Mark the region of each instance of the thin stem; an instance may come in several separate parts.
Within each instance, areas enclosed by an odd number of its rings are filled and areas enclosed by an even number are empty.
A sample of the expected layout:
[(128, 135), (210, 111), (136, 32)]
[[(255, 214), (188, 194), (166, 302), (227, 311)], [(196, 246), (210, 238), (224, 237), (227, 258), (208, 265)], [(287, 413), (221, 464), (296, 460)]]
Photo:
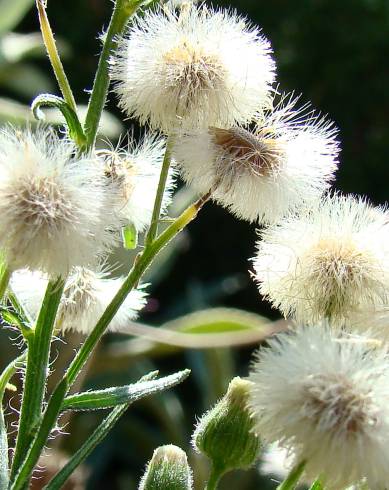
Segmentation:
[(26, 372), (24, 382), (23, 395), (17, 440), (11, 473), (11, 477), (15, 475), (19, 466), (23, 460), (27, 449), (31, 443), (41, 420), (49, 361), (52, 336), (56, 315), (62, 294), (64, 285), (64, 280), (58, 279), (49, 282), (46, 291), (38, 317), (35, 329), (33, 333), (28, 340)]
[(220, 480), (224, 473), (225, 472), (221, 470), (213, 465), (212, 464), (210, 475), (206, 485), (205, 490), (216, 490), (220, 481)]
[(131, 290), (139, 281), (141, 277), (156, 256), (176, 235), (195, 218), (206, 200), (202, 198), (185, 210), (150, 246), (146, 247), (135, 263), (125, 281), (96, 325), (83, 344), (60, 382), (55, 389), (50, 399), (40, 425), (33, 442), (25, 457), (23, 462), (19, 467), (18, 473), (14, 477), (10, 489), (15, 490), (22, 489), (30, 477), (53, 426), (60, 412), (62, 404), (68, 390), (74, 382), (97, 344), (106, 330), (110, 322)]
[(78, 451), (73, 455), (71, 459), (50, 481), (45, 487), (45, 490), (57, 490), (61, 489), (69, 477), (75, 470), (89, 455), (93, 450), (106, 436), (111, 429), (125, 412), (130, 404), (123, 404), (113, 409), (110, 413), (99, 425)]
[(104, 333), (112, 319), (129, 293), (138, 282), (157, 254), (186, 226), (194, 219), (204, 203), (202, 199), (197, 202), (188, 208), (150, 245), (145, 248), (143, 252), (138, 258), (128, 276), (100, 319), (93, 330), (84, 343), (71, 364), (66, 374), (68, 381), (70, 387), (86, 362), (90, 354)]
[(324, 488), (322, 484), (320, 479), (316, 479), (313, 483), (309, 489), (310, 490), (324, 490)]
[(306, 461), (302, 461), (293, 468), (292, 469), (287, 477), (277, 488), (277, 490), (294, 490), (297, 484), (298, 483), (303, 472), (306, 464)]
[(109, 59), (117, 45), (117, 37), (122, 33), (129, 18), (134, 14), (138, 7), (139, 3), (126, 0), (116, 0), (110, 23), (104, 41), (103, 48), (101, 53), (87, 112), (84, 129), (87, 141), (87, 149), (91, 149), (94, 145), (102, 112), (106, 102), (110, 80), (109, 75)]
[(68, 80), (63, 67), (61, 60), (59, 56), (54, 37), (46, 12), (46, 6), (44, 0), (36, 0), (36, 4), (38, 11), (39, 18), (42, 35), (47, 52), (55, 75), (59, 86), (65, 101), (75, 113), (77, 111), (76, 103)]
[(9, 270), (5, 264), (2, 264), (0, 272), (0, 301), (2, 300), (4, 296), (8, 286), (11, 274)]
[(163, 162), (156, 196), (149, 230), (146, 237), (145, 242), (146, 246), (151, 244), (153, 242), (158, 231), (158, 224), (160, 217), (162, 203), (171, 163), (171, 155), (172, 151), (173, 141), (170, 136), (167, 141), (165, 153)]
[(26, 356), (24, 352), (22, 355), (12, 361), (5, 369), (0, 376), (0, 488), (4, 489), (8, 488), (9, 478), (9, 471), (8, 467), (9, 463), (8, 450), (8, 445), (7, 432), (4, 418), (3, 407), (3, 399), (7, 384), (11, 378), (15, 373), (20, 365), (24, 362)]

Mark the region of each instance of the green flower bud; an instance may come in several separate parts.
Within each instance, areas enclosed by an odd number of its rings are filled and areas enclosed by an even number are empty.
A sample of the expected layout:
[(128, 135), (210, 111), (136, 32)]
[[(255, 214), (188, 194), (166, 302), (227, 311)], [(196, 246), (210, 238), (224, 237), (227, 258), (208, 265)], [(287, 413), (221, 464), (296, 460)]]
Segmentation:
[(152, 458), (148, 464), (144, 475), (139, 486), (139, 490), (192, 490), (192, 473), (187, 460), (185, 452), (178, 447), (173, 445), (166, 445), (158, 448), (154, 451)]
[(197, 426), (192, 439), (195, 449), (209, 457), (216, 472), (222, 474), (233, 469), (245, 469), (252, 465), (257, 458), (260, 445), (259, 439), (254, 430), (254, 423), (247, 405), (253, 383), (237, 377), (230, 382), (227, 393), (214, 407), (203, 416)]

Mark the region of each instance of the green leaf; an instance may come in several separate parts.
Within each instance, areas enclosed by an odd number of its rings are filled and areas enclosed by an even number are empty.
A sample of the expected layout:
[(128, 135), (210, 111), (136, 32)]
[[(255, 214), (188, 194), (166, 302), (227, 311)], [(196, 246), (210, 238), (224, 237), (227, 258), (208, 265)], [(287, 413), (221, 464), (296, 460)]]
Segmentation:
[[(20, 126), (30, 125), (30, 127), (34, 127), (38, 125), (37, 121), (33, 116), (31, 112), (31, 108), (28, 106), (9, 99), (0, 97), (0, 123), (9, 123)], [(99, 135), (109, 139), (113, 139), (118, 138), (123, 129), (122, 123), (114, 116), (106, 111), (103, 114), (99, 128)], [(47, 124), (56, 126), (63, 125), (64, 119), (62, 114), (55, 108), (49, 108), (45, 110), (46, 120)], [(81, 123), (82, 122), (88, 107), (80, 105), (78, 109)]]
[(246, 345), (257, 343), (282, 328), (282, 324), (274, 323), (262, 316), (232, 308), (213, 308), (189, 314), (164, 324), (158, 328), (148, 326), (137, 323), (130, 324), (126, 330), (119, 333), (127, 333), (139, 337), (126, 341), (114, 342), (110, 345), (108, 354), (110, 358), (109, 362), (114, 365), (114, 359), (155, 355), (165, 355), (183, 348), (200, 349)]
[[(93, 450), (108, 433), (118, 420), (125, 412), (130, 404), (140, 398), (171, 387), (184, 380), (189, 375), (190, 371), (185, 370), (167, 377), (152, 381), (142, 381), (130, 386), (145, 385), (149, 384), (149, 390), (141, 389), (142, 395), (131, 398), (127, 403), (119, 405), (108, 415), (70, 460), (54, 477), (44, 488), (47, 490), (59, 490), (74, 471), (89, 455)], [(155, 372), (147, 374), (143, 379), (149, 379), (157, 374)]]
[(135, 249), (137, 247), (138, 241), (138, 234), (136, 229), (134, 225), (130, 224), (122, 228), (122, 232), (123, 244), (126, 249), (131, 250)]
[(0, 35), (15, 28), (17, 25), (31, 8), (35, 0), (0, 0)]
[(35, 98), (31, 105), (31, 109), (34, 115), (37, 120), (44, 120), (45, 116), (41, 110), (41, 106), (55, 107), (61, 111), (67, 123), (70, 137), (74, 140), (80, 149), (84, 148), (86, 144), (86, 138), (83, 129), (76, 113), (62, 98), (49, 94), (41, 94)]
[(76, 394), (66, 397), (62, 406), (62, 411), (67, 410), (93, 410), (111, 408), (119, 405), (132, 403), (144, 397), (167, 389), (183, 381), (189, 374), (190, 370), (185, 370), (157, 380), (142, 381), (132, 384), (118, 387), (114, 387), (103, 390), (99, 390)]
[(0, 314), (4, 321), (11, 325), (16, 327), (20, 330), (24, 337), (26, 339), (33, 335), (33, 331), (30, 326), (25, 320), (22, 315), (17, 312), (18, 311), (13, 311), (8, 308), (4, 307), (0, 307)]

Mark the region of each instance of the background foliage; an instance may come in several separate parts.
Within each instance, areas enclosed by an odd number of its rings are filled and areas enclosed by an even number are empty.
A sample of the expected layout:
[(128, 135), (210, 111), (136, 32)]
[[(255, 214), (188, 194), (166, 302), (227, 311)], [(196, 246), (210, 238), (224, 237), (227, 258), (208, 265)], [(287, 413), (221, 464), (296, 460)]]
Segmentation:
[[(279, 81), (283, 90), (293, 90), (333, 119), (339, 128), (343, 151), (336, 186), (339, 190), (368, 195), (374, 203), (383, 203), (387, 197), (388, 168), (386, 158), (389, 136), (389, 92), (387, 88), (389, 77), (389, 2), (385, 0), (302, 0), (275, 0), (268, 2), (249, 0), (214, 1), (219, 5), (230, 6), (262, 26), (264, 34), (271, 39), (278, 64)], [(89, 489), (134, 489), (152, 450), (160, 444), (173, 443), (187, 449), (195, 417), (208, 408), (224, 391), (233, 374), (245, 375), (253, 348), (196, 350), (180, 350), (153, 346), (147, 341), (131, 341), (110, 337), (92, 361), (86, 382), (90, 386), (126, 383), (157, 367), (163, 374), (186, 367), (193, 369), (191, 378), (173, 391), (149, 399), (131, 408), (112, 433), (90, 458), (87, 468), (68, 487), (81, 489), (85, 478)], [(275, 319), (276, 315), (259, 297), (248, 273), (256, 235), (254, 227), (236, 220), (219, 207), (208, 204), (199, 218), (176, 243), (174, 249), (152, 273), (151, 299), (140, 321), (158, 326), (187, 314), (212, 307), (236, 308)], [(58, 92), (40, 41), (37, 20), (31, 0), (0, 0), (0, 120), (17, 122), (28, 114), (27, 107), (31, 99), (43, 91)], [(64, 58), (64, 64), (78, 101), (85, 104), (96, 66), (99, 43), (97, 36), (107, 24), (112, 4), (110, 0), (75, 0), (66, 2), (49, 1), (48, 12)], [(80, 414), (64, 428), (73, 436), (57, 439), (48, 457), (49, 465), (59, 464), (62, 457), (57, 451), (73, 451), (97, 423), (99, 414)], [(175, 328), (208, 328), (211, 323), (214, 329), (236, 328), (236, 322), (243, 328), (263, 322), (261, 318), (241, 316), (231, 327), (231, 314), (220, 309), (218, 314), (185, 317), (174, 324)], [(259, 489), (259, 473), (255, 469), (248, 473), (235, 474), (223, 481), (221, 488)], [(112, 94), (107, 108), (112, 115), (106, 115), (102, 133), (113, 140), (120, 132), (122, 116), (117, 109)], [(2, 367), (11, 356), (7, 332), (1, 332), (0, 360)], [(205, 463), (191, 454), (191, 462), (200, 476)], [(67, 348), (59, 342), (56, 349), (70, 351), (80, 340), (72, 337)], [(18, 399), (11, 397), (11, 407), (17, 407)], [(130, 128), (132, 122), (126, 121), (123, 126)], [(25, 36), (10, 34), (10, 29)], [(188, 199), (184, 191), (179, 199)], [(36, 489), (43, 485), (38, 480)]]

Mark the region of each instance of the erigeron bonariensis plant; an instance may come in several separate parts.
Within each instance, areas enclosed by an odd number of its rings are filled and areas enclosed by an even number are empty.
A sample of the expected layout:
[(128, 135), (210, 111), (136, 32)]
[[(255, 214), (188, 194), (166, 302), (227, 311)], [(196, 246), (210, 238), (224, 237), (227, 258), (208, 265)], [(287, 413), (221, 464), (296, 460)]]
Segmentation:
[[(67, 120), (61, 136), (42, 124), (36, 132), (7, 127), (0, 130), (0, 238), (1, 258), (0, 290), (3, 318), (19, 330), (25, 341), (24, 351), (0, 374), (0, 401), (11, 377), (20, 368), (25, 372), (15, 448), (10, 453), (4, 415), (0, 408), (0, 489), (26, 489), (63, 411), (109, 409), (109, 414), (45, 488), (59, 490), (134, 401), (176, 385), (190, 374), (186, 370), (161, 378), (151, 372), (132, 385), (68, 394), (105, 332), (124, 331), (147, 301), (142, 277), (160, 251), (197, 216), (205, 202), (212, 199), (240, 218), (270, 228), (262, 230), (254, 267), (259, 289), (287, 317), (312, 325), (271, 343), (267, 352), (258, 354), (248, 381), (235, 377), (223, 399), (202, 417), (193, 437), (194, 446), (211, 460), (212, 470), (205, 488), (214, 490), (225, 472), (255, 463), (261, 439), (286, 448), (294, 467), (279, 489), (293, 488), (304, 472), (304, 481), (318, 479), (312, 488), (337, 488), (366, 482), (376, 489), (387, 481), (388, 383), (389, 361), (386, 348), (378, 341), (371, 341), (368, 327), (362, 337), (348, 334), (350, 319), (367, 309), (386, 311), (388, 284), (388, 213), (354, 198), (326, 194), (337, 169), (339, 148), (333, 125), (306, 106), (300, 110), (294, 97), (279, 96), (270, 44), (257, 27), (235, 14), (187, 1), (116, 0), (103, 45), (84, 125), (80, 121), (77, 105), (57, 51), (43, 0), (36, 0), (42, 36), (63, 97), (43, 93), (31, 104), (35, 117), (42, 118), (41, 106), (55, 106)], [(155, 452), (139, 485), (143, 489), (191, 489), (194, 481), (185, 453), (175, 446), (163, 446)], [(111, 81), (120, 109), (150, 127), (140, 144), (132, 140), (96, 149), (96, 134)], [(76, 329), (85, 337), (55, 389), (47, 394), (51, 346), (54, 336)], [(162, 229), (160, 225), (172, 198), (176, 173), (199, 194), (198, 199)], [(104, 265), (115, 246), (136, 248), (138, 234), (143, 236), (143, 243), (126, 278), (111, 278)]]

